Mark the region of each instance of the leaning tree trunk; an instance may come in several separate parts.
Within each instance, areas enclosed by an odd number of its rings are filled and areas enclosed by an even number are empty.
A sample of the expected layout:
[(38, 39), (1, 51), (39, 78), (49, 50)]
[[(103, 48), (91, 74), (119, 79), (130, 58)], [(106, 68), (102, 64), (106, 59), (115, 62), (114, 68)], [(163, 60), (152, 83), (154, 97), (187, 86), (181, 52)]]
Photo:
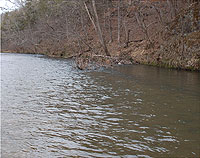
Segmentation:
[(90, 20), (91, 20), (92, 23), (95, 29), (96, 33), (97, 33), (101, 44), (103, 48), (105, 53), (107, 56), (111, 56), (109, 52), (108, 51), (103, 35), (101, 29), (98, 16), (96, 8), (96, 5), (95, 0), (92, 0), (92, 2), (93, 10), (95, 15), (96, 21), (96, 25), (94, 20), (95, 19), (93, 19), (89, 10), (85, 2), (84, 3), (85, 8)]
[(99, 21), (99, 20), (96, 7), (95, 0), (92, 0), (92, 4), (95, 16), (96, 20), (97, 30), (98, 35), (103, 48), (106, 55), (109, 56), (110, 56), (110, 52), (109, 54), (105, 41), (105, 40), (103, 36)]
[(120, 10), (121, 0), (118, 0), (118, 42), (120, 45), (120, 40), (121, 26), (121, 17)]

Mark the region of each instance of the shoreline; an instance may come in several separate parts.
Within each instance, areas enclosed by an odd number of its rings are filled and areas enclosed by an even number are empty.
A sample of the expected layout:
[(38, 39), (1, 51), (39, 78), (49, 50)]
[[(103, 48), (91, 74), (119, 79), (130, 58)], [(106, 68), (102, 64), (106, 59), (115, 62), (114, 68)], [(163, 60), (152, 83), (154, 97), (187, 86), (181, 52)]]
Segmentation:
[[(142, 65), (154, 67), (167, 69), (172, 70), (185, 71), (196, 72), (200, 72), (200, 70), (196, 69), (174, 67), (172, 66), (168, 66), (163, 64), (155, 63), (147, 63), (143, 62), (145, 63), (139, 62), (136, 58), (135, 60), (130, 56), (129, 56), (131, 59), (135, 61), (136, 62), (129, 62), (128, 64), (124, 63), (126, 64), (117, 63), (119, 64), (114, 64), (106, 63), (105, 61), (104, 65), (102, 65), (99, 67), (105, 67), (121, 65), (123, 66), (124, 65)], [(77, 56), (62, 57), (64, 56), (56, 55), (58, 56), (54, 55), (50, 55), (43, 53), (30, 53), (28, 52), (26, 53), (10, 51), (1, 51), (0, 54), (6, 53), (15, 54), (23, 54), (32, 55), (30, 54), (34, 55), (38, 54), (39, 55), (43, 55), (51, 58), (66, 59), (71, 59)], [(98, 64), (92, 64), (95, 66), (99, 66)], [(83, 70), (85, 69), (83, 69), (82, 69), (77, 66), (78, 69)], [(105, 57), (107, 57), (106, 55)], [(88, 68), (84, 68), (86, 69)]]

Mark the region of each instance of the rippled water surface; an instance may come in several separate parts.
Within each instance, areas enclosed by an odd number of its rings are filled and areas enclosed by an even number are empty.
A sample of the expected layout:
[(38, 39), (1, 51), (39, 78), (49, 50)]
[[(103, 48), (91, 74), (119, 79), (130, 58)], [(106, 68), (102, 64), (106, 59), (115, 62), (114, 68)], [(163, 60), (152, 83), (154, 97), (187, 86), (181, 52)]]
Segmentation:
[(2, 158), (27, 158), (82, 157), (163, 157), (200, 157), (200, 73), (164, 69), (139, 65), (131, 66), (120, 66), (103, 70), (86, 72), (76, 70), (71, 60), (57, 59), (53, 59), (38, 55), (10, 54), (1, 54), (1, 114)]

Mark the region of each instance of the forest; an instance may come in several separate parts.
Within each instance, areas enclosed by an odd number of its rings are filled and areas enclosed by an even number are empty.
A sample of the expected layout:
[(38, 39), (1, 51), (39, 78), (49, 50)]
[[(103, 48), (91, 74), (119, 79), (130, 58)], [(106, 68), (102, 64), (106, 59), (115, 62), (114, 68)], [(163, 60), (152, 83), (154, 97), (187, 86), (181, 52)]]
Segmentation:
[(82, 69), (90, 68), (94, 65), (99, 66), (109, 66), (117, 64), (144, 64), (172, 68), (200, 71), (200, 7), (199, 0), (20, 0), (11, 2), (19, 6), (15, 10), (2, 13), (1, 26), (1, 35), (2, 52), (32, 53), (37, 54), (43, 54), (54, 57), (73, 58), (76, 62), (77, 68)]

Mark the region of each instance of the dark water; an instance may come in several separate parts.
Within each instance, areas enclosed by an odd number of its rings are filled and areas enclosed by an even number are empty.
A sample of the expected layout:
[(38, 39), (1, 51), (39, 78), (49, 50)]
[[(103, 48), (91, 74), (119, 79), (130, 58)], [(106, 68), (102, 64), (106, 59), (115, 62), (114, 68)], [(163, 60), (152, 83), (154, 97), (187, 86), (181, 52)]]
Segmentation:
[(1, 54), (1, 114), (2, 158), (33, 158), (76, 157), (147, 157), (200, 157), (200, 73), (164, 69), (138, 65), (134, 66), (121, 66), (100, 71), (82, 72), (75, 69), (72, 62), (68, 60), (52, 59), (37, 55), (9, 54)]

